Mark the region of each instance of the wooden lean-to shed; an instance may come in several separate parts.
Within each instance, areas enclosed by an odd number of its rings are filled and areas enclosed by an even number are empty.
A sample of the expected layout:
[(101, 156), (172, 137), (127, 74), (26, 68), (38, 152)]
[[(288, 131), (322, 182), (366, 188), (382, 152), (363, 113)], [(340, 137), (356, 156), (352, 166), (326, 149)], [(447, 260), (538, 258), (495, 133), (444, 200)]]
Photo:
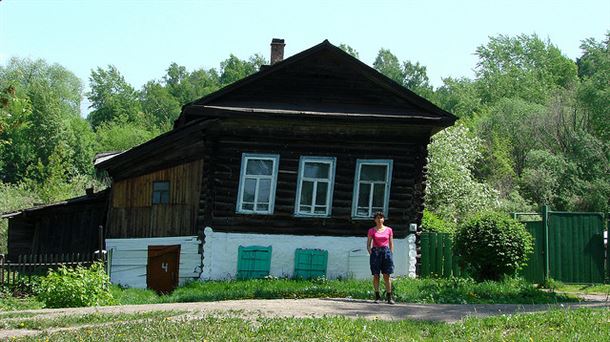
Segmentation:
[(43, 205), (4, 214), (0, 218), (8, 218), (8, 252), (7, 259), (16, 262), (20, 256), (38, 255), (77, 254), (90, 255), (99, 248), (100, 237), (99, 232), (99, 226), (104, 226), (107, 212), (109, 191), (105, 190), (97, 193), (89, 192), (86, 195), (51, 204)]
[(427, 146), (433, 134), (454, 123), (457, 118), (408, 90), (326, 41), (284, 60), (282, 39), (272, 42), (272, 65), (205, 97), (184, 105), (173, 130), (97, 165), (98, 169), (106, 170), (113, 180), (107, 222), (107, 249), (112, 250), (112, 280), (137, 287), (151, 286), (150, 273), (172, 273), (158, 267), (149, 268), (151, 249), (167, 246), (179, 246), (176, 282), (191, 279), (217, 279), (268, 275), (277, 276), (320, 274), (330, 277), (368, 277), (365, 237), (375, 211), (385, 211), (388, 225), (394, 228), (396, 244), (396, 274), (414, 276), (416, 265), (415, 231), (420, 225), (424, 204)]

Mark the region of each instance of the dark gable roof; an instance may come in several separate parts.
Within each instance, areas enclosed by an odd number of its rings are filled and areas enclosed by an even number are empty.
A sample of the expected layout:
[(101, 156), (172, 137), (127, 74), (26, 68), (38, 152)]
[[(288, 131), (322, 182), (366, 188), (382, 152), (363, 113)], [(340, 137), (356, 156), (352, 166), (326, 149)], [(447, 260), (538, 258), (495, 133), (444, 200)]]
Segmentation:
[(454, 115), (441, 109), (430, 102), (407, 89), (325, 40), (321, 43), (273, 65), (204, 97), (184, 105), (180, 118), (176, 122), (176, 128), (192, 120), (204, 117), (271, 115), (275, 116), (302, 117), (320, 116), (329, 117), (360, 118), (364, 117), (379, 119), (410, 121), (420, 123), (425, 122), (434, 126), (445, 127), (452, 125), (457, 119)]

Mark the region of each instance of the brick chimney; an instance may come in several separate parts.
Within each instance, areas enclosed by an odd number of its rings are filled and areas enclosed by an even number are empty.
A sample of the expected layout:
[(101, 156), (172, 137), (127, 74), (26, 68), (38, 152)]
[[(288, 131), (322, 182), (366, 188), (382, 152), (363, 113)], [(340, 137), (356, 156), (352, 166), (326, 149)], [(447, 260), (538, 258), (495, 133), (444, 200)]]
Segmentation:
[(284, 54), (284, 45), (285, 47), (284, 39), (273, 38), (271, 44), (271, 53), (270, 64), (272, 65), (283, 60)]

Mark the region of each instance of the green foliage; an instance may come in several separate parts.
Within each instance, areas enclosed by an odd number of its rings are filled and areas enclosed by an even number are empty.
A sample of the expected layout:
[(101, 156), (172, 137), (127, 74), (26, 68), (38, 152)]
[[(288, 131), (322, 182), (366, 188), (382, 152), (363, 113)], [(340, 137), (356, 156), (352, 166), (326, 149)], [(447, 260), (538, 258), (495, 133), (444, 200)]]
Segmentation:
[(38, 299), (45, 304), (45, 307), (50, 308), (93, 306), (109, 305), (114, 303), (114, 299), (110, 290), (110, 280), (104, 269), (104, 265), (98, 262), (87, 268), (81, 266), (71, 269), (63, 266), (54, 271), (50, 271), (48, 275), (41, 280), (41, 290), (38, 295)]
[(512, 276), (526, 265), (527, 259), (533, 250), (533, 238), (527, 231), (522, 223), (505, 215), (491, 212), (486, 212), (471, 216), (459, 227), (454, 242), (454, 247), (457, 253), (467, 265), (475, 278), (479, 280), (498, 280), (507, 275)]
[(120, 151), (126, 150), (143, 143), (155, 137), (160, 134), (159, 130), (155, 128), (149, 129), (135, 123), (129, 122), (122, 120), (116, 120), (116, 121), (104, 123), (99, 126), (96, 133), (97, 144), (95, 149), (97, 152)]
[(581, 84), (578, 91), (578, 96), (580, 104), (587, 110), (588, 116), (587, 125), (591, 128), (591, 133), (603, 141), (610, 141), (610, 108), (608, 105), (610, 98), (610, 32), (607, 32), (604, 42), (597, 42), (594, 38), (585, 39), (580, 46), (583, 51), (583, 55), (577, 59), (578, 70), (578, 74), (581, 80)]
[(573, 85), (577, 80), (577, 68), (575, 63), (561, 54), (560, 50), (549, 41), (542, 41), (536, 34), (531, 35), (521, 35), (514, 37), (500, 35), (490, 38), (488, 44), (477, 47), (476, 54), (479, 59), (475, 70), (482, 97), (483, 103), (494, 103), (502, 98), (519, 98), (536, 103), (543, 104), (554, 89), (558, 87), (567, 88)]
[[(80, 116), (79, 111), (82, 88), (80, 80), (69, 71), (58, 65), (48, 65), (45, 61), (13, 58), (5, 67), (0, 67), (0, 151), (0, 178), (3, 182), (18, 183), (30, 177), (40, 182), (45, 176), (47, 166), (51, 157), (59, 149), (63, 150), (61, 157), (69, 168), (63, 171), (67, 182), (76, 174), (90, 174), (92, 170), (91, 164), (92, 154), (92, 131)], [(30, 165), (42, 164), (43, 168), (31, 169)]]
[(390, 50), (381, 48), (373, 64), (373, 65), (376, 70), (403, 86), (414, 92), (420, 96), (424, 97), (429, 100), (433, 100), (434, 94), (433, 88), (429, 83), (426, 67), (417, 62), (406, 61), (401, 65), (398, 59)]
[(231, 54), (229, 58), (221, 62), (220, 69), (220, 84), (223, 86), (230, 84), (243, 78), (258, 71), (261, 65), (268, 64), (262, 56), (258, 55), (251, 56), (248, 61), (242, 60)]
[(428, 232), (451, 233), (451, 234), (455, 233), (456, 226), (453, 222), (449, 222), (442, 219), (432, 212), (427, 209), (425, 209), (423, 213), (422, 224), (422, 230)]
[(359, 54), (355, 49), (350, 46), (346, 44), (340, 44), (338, 47), (353, 57), (359, 59)]
[(496, 192), (486, 184), (475, 179), (472, 171), (476, 162), (481, 156), (479, 151), (481, 140), (471, 134), (468, 128), (459, 124), (436, 134), (429, 146), (428, 177), (428, 184), (426, 188), (426, 204), (428, 209), (446, 220), (453, 222), (460, 222), (465, 216), (478, 211), (496, 208)]
[(93, 127), (96, 128), (105, 122), (110, 122), (121, 117), (124, 121), (139, 123), (143, 123), (143, 115), (137, 92), (134, 89), (124, 78), (115, 66), (110, 65), (105, 69), (99, 67), (91, 72), (90, 81), (91, 90), (87, 95), (93, 110), (89, 115), (88, 119)]
[(400, 63), (398, 59), (389, 49), (380, 49), (376, 58), (373, 64), (374, 68), (381, 73), (386, 76), (393, 80), (399, 84), (403, 85), (404, 75)]
[(483, 106), (474, 81), (466, 78), (454, 79), (449, 77), (443, 79), (443, 85), (437, 89), (435, 94), (437, 103), (440, 107), (452, 113), (461, 118), (469, 118), (474, 116), (483, 110)]

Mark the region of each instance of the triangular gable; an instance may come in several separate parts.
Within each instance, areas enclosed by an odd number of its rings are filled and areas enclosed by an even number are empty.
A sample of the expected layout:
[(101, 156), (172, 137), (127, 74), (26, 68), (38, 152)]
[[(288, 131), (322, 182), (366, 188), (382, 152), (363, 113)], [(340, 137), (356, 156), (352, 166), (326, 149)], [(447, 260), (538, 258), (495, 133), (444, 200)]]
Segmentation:
[(236, 113), (266, 112), (271, 113), (311, 113), (330, 116), (372, 115), (376, 118), (408, 119), (412, 118), (433, 120), (437, 126), (450, 126), (457, 118), (388, 78), (325, 40), (320, 44), (275, 64), (209, 95), (185, 105), (181, 117), (185, 121), (212, 114), (224, 109)]

